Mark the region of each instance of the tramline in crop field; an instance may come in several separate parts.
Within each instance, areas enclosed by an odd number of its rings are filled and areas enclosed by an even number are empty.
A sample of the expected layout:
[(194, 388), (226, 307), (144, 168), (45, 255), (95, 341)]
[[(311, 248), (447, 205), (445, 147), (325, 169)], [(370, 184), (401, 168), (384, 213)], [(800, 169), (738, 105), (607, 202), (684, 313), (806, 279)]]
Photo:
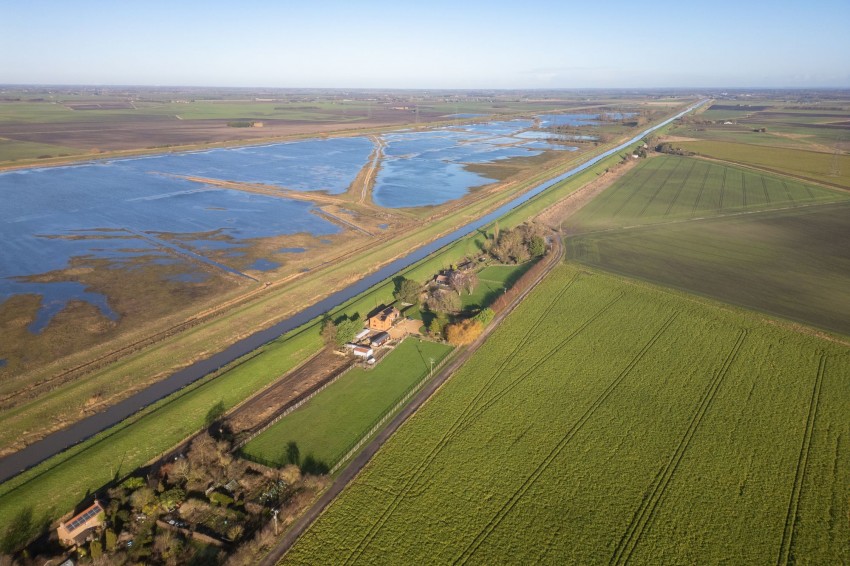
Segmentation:
[(846, 199), (842, 193), (789, 179), (769, 175), (692, 158), (673, 156), (663, 156), (645, 160), (578, 213), (574, 219), (576, 225), (575, 232), (728, 214), (729, 213), (802, 206)]
[(850, 561), (848, 503), (850, 412), (850, 354), (845, 346), (765, 322), (762, 318), (703, 300), (568, 265), (555, 270), (425, 407), (386, 444), (373, 461), (285, 557), (291, 563), (453, 562), (458, 563), (675, 563), (785, 563), (796, 559), (822, 564)]

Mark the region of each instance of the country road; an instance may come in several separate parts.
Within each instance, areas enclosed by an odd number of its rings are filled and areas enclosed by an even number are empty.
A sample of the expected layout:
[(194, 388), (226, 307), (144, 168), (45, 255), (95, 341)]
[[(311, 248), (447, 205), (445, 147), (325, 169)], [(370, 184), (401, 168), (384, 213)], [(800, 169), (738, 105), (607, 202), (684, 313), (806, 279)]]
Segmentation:
[(547, 258), (548, 263), (533, 283), (521, 293), (501, 312), (497, 315), (481, 335), (461, 353), (444, 367), (390, 422), (385, 428), (380, 431), (337, 477), (334, 482), (306, 512), (294, 523), (281, 540), (259, 564), (263, 566), (274, 566), (297, 540), (315, 521), (327, 507), (359, 473), (391, 436), (469, 359), (501, 323), (564, 257), (565, 249), (560, 238), (555, 238), (552, 249)]

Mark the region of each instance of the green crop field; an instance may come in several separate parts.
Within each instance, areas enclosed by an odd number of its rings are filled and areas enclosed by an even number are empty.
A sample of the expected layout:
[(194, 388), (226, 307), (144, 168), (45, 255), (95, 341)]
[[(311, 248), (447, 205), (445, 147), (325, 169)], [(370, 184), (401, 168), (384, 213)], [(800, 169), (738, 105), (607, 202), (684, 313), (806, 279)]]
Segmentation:
[(662, 156), (643, 161), (585, 207), (571, 219), (575, 231), (585, 231), (719, 215), (738, 212), (791, 207), (847, 199), (849, 194), (810, 185), (788, 179), (686, 157)]
[(408, 337), (372, 369), (355, 368), (318, 394), (303, 406), (288, 415), (244, 446), (242, 452), (246, 457), (277, 466), (284, 465), (286, 445), (291, 441), (296, 442), (302, 456), (311, 455), (331, 468), (369, 431), (374, 424), (429, 372), (431, 358), (436, 365), (452, 350), (448, 345)]
[(845, 334), (850, 336), (850, 224), (850, 204), (841, 203), (750, 215), (612, 232), (570, 239), (568, 245), (570, 256), (589, 265), (690, 291)]
[(850, 188), (850, 155), (808, 151), (796, 149), (760, 146), (741, 143), (733, 143), (717, 141), (676, 142), (676, 144), (685, 150), (717, 159), (759, 167), (780, 173), (786, 173), (833, 185)]
[(848, 348), (709, 301), (565, 264), (550, 274), (436, 395), (382, 448), (373, 460), (283, 559), (294, 564), (339, 563), (696, 564), (847, 563), (850, 559), (850, 418), (850, 352)]

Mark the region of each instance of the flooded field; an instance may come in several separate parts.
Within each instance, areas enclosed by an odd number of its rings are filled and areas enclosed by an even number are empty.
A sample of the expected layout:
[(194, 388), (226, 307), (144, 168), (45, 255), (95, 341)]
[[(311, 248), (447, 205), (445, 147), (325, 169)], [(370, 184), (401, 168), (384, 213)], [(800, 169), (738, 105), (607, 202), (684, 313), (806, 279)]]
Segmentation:
[(503, 181), (471, 167), (579, 149), (574, 144), (588, 140), (538, 130), (539, 120), (523, 119), (462, 123), (479, 116), (459, 115), (457, 124), (440, 128), (396, 131), (378, 135), (330, 138), (92, 162), (62, 167), (24, 169), (0, 173), (0, 233), (5, 245), (0, 248), (0, 330), (6, 338), (0, 346), (0, 375), (19, 372), (79, 350), (81, 334), (88, 344), (102, 343), (128, 325), (135, 327), (192, 308), (209, 308), (222, 293), (237, 294), (312, 269), (410, 221), (403, 209), (443, 204), (461, 198), (477, 188)]
[(427, 132), (406, 132), (382, 136), (385, 144), (384, 157), (375, 185), (373, 199), (376, 204), (390, 208), (399, 208), (436, 205), (462, 197), (474, 188), (494, 182), (491, 178), (467, 170), (466, 165), (487, 163), (514, 158), (535, 156), (546, 150), (576, 150), (576, 147), (550, 143), (541, 146), (532, 141), (546, 133), (546, 139), (558, 137), (544, 132), (529, 130), (533, 125), (532, 120), (510, 120), (438, 129)]
[[(245, 240), (288, 234), (307, 233), (316, 236), (338, 233), (339, 227), (310, 212), (310, 203), (197, 185), (189, 181), (141, 171), (153, 161), (146, 159), (68, 167), (10, 172), (0, 175), (0, 189), (5, 205), (0, 211), (0, 233), (5, 245), (0, 248), (0, 300), (16, 294), (30, 293), (42, 295), (42, 304), (29, 330), (38, 333), (72, 298), (96, 305), (106, 317), (117, 319), (104, 296), (89, 291), (80, 283), (50, 280), (44, 275), (68, 268), (73, 258), (104, 264), (111, 270), (123, 269), (131, 273), (146, 266), (175, 266), (165, 274), (175, 281), (197, 282), (201, 276), (197, 272), (199, 263), (209, 268), (247, 277), (233, 260)], [(252, 268), (263, 270), (268, 263)]]

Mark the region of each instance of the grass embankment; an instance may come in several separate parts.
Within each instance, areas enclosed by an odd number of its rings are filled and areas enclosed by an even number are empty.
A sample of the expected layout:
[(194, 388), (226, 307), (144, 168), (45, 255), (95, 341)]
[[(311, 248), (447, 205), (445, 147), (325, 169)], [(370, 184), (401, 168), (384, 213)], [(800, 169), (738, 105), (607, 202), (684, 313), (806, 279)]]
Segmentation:
[(692, 158), (672, 156), (660, 156), (644, 160), (576, 214), (572, 221), (571, 232), (580, 232), (729, 214), (808, 205), (819, 203), (846, 200), (850, 195), (840, 192), (788, 179)]
[[(126, 474), (180, 443), (185, 438), (202, 429), (207, 412), (215, 403), (222, 402), (228, 410), (258, 391), (322, 348), (318, 320), (286, 335), (247, 356), (247, 361), (238, 362), (144, 410), (121, 424), (98, 435), (0, 485), (0, 533), (21, 513), (28, 510), (36, 517), (55, 518), (69, 511), (88, 493), (93, 493), (114, 479)], [(475, 236), (459, 241), (406, 270), (404, 276), (423, 280), (435, 271), (464, 257), (475, 243)], [(331, 316), (359, 313), (362, 317), (378, 303), (391, 301), (394, 284), (387, 281), (336, 309)]]
[(355, 368), (318, 394), (306, 404), (288, 415), (244, 446), (241, 452), (247, 457), (270, 465), (281, 466), (286, 464), (286, 446), (291, 441), (296, 442), (302, 456), (311, 455), (331, 468), (413, 387), (430, 372), (430, 359), (436, 365), (452, 350), (450, 346), (408, 337), (372, 369)]
[(847, 486), (850, 481), (850, 445), (841, 440), (850, 434), (850, 397), (844, 377), (850, 373), (849, 349), (766, 321), (762, 317), (659, 288), (567, 265), (558, 268), (510, 315), (466, 365), (382, 448), (371, 463), (295, 545), (284, 561), (291, 563), (449, 562), (516, 563), (715, 563), (729, 560), (749, 564), (782, 562), (789, 557), (810, 563), (840, 563), (850, 560)]

